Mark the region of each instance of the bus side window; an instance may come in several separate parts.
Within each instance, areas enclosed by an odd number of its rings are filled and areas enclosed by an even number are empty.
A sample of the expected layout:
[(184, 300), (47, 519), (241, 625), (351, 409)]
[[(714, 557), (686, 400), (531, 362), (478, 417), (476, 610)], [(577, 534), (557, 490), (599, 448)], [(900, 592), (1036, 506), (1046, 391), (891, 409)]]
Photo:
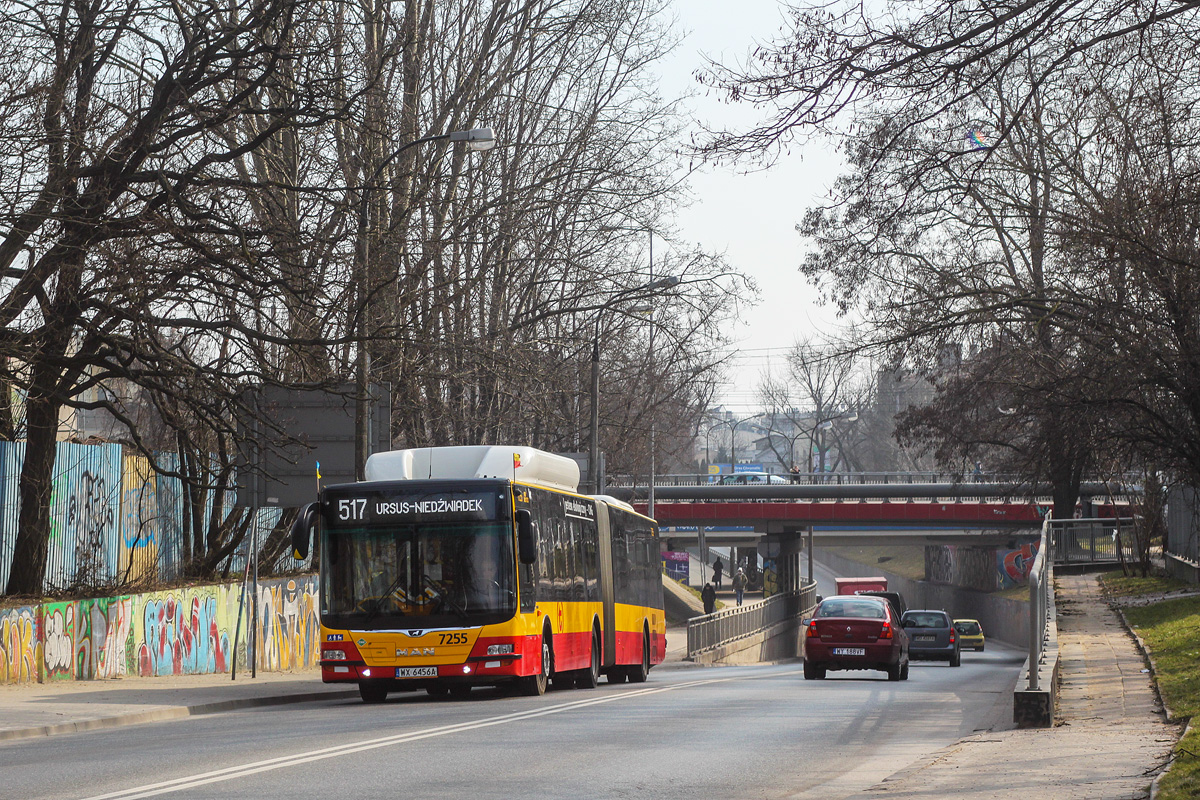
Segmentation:
[(586, 600), (595, 601), (599, 599), (597, 590), (599, 567), (597, 556), (598, 551), (597, 532), (596, 523), (585, 524), (586, 536), (584, 546), (584, 561), (586, 580)]

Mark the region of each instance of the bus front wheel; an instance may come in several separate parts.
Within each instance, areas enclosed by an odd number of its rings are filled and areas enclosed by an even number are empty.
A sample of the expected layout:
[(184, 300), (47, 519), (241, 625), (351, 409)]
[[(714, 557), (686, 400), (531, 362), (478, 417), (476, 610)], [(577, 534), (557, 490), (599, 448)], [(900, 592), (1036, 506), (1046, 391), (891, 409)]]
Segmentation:
[(385, 684), (364, 681), (359, 683), (359, 691), (363, 702), (372, 704), (381, 703), (385, 700), (388, 693), (388, 690)]

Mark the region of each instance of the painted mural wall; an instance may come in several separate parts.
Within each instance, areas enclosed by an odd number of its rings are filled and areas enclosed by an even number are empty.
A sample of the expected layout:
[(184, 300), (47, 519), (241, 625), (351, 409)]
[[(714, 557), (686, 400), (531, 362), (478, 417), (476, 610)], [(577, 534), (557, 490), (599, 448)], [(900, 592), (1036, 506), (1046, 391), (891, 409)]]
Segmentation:
[[(242, 603), (241, 584), (222, 584), (78, 601), (50, 603), (0, 610), (0, 684), (230, 672), (236, 652), (238, 670), (248, 669), (247, 646), (251, 624), (249, 597)], [(257, 670), (288, 671), (315, 666), (319, 650), (319, 627), (316, 598), (317, 584), (315, 575), (262, 581), (258, 589)]]

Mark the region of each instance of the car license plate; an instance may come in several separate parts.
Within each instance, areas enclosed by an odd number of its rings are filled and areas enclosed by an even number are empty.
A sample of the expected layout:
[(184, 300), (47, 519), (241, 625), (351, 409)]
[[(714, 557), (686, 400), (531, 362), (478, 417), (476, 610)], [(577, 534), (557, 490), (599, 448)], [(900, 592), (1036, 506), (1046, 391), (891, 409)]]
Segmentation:
[(920, 635), (912, 637), (914, 642), (930, 643), (935, 641), (935, 636), (929, 635)]
[(438, 674), (437, 667), (414, 667), (410, 668), (396, 668), (396, 678), (409, 678), (432, 677), (437, 677)]
[(834, 648), (834, 655), (855, 656), (865, 656), (865, 648), (842, 647), (840, 648)]

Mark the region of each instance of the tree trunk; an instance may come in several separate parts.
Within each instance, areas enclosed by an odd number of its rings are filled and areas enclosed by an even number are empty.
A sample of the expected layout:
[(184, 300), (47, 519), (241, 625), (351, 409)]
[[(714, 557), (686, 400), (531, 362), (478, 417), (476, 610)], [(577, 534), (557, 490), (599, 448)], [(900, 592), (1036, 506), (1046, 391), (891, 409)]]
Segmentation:
[(20, 508), (17, 533), (9, 578), (5, 591), (6, 595), (39, 595), (43, 593), (50, 529), (50, 509), (58, 423), (59, 404), (45, 388), (54, 381), (48, 366), (35, 366), (35, 377), (26, 405), (27, 432), (26, 449), (19, 481)]

